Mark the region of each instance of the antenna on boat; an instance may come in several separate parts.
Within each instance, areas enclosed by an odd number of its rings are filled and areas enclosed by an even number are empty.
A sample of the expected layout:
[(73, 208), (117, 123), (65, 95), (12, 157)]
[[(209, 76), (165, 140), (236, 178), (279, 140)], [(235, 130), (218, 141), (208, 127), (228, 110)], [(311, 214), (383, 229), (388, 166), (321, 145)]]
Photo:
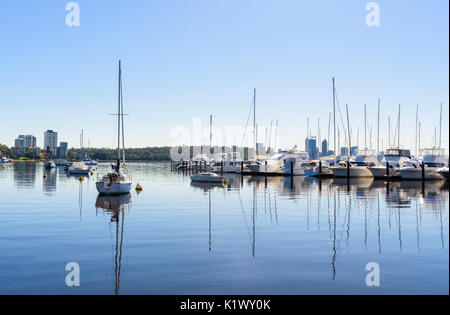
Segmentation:
[(124, 120), (123, 101), (123, 92), (122, 85), (123, 87), (122, 80), (122, 72), (120, 69), (120, 100), (121, 104), (120, 109), (120, 116), (122, 127), (122, 143), (123, 161), (123, 167), (127, 166), (126, 165), (125, 149), (124, 130)]
[(212, 142), (212, 131), (213, 121), (213, 117), (214, 116), (210, 115), (210, 152), (211, 154)]

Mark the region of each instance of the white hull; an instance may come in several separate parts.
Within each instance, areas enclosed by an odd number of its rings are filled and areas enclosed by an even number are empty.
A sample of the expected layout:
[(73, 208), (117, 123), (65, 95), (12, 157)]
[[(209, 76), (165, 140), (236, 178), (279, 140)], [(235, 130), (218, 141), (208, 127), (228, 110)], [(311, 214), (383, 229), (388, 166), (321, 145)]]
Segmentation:
[[(402, 179), (413, 180), (422, 180), (422, 169), (420, 168), (407, 168), (403, 169), (400, 169), (399, 172)], [(428, 180), (440, 180), (444, 178), (441, 174), (438, 173), (439, 169), (435, 168), (426, 168), (425, 171), (425, 179)]]
[[(305, 168), (299, 167), (294, 167), (294, 170), (293, 175), (296, 176), (306, 176)], [(283, 169), (283, 174), (288, 175), (292, 174), (291, 173), (290, 168), (289, 166), (289, 169)]]
[(132, 183), (130, 182), (124, 182), (120, 183), (116, 182), (111, 183), (103, 181), (101, 181), (96, 183), (96, 187), (99, 193), (105, 195), (117, 195), (130, 193), (132, 187)]
[(389, 171), (389, 175), (387, 176), (386, 166), (379, 166), (377, 167), (370, 167), (369, 169), (372, 174), (374, 178), (378, 178), (395, 177), (399, 177), (400, 175), (397, 168), (390, 168)]
[[(369, 178), (373, 177), (372, 173), (371, 172), (367, 167), (363, 166), (351, 166), (349, 172), (350, 170), (350, 177), (362, 177)], [(333, 167), (331, 169), (335, 177), (347, 177), (347, 167)]]
[(269, 164), (265, 165), (264, 163), (260, 165), (253, 164), (255, 165), (249, 165), (248, 168), (249, 169), (251, 173), (257, 173), (255, 174), (262, 173), (281, 173), (281, 166), (277, 164)]

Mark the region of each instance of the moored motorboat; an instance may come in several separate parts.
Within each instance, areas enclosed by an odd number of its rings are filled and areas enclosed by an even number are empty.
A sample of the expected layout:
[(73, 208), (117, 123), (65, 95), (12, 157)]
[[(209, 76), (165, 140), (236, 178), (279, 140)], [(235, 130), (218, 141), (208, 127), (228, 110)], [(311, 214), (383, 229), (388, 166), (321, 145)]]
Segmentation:
[(90, 168), (82, 162), (75, 162), (69, 167), (68, 168), (68, 173), (74, 175), (89, 175), (90, 171)]
[(214, 173), (203, 173), (201, 174), (197, 174), (193, 175), (190, 177), (192, 182), (215, 183), (225, 183), (226, 181), (225, 177), (220, 176)]
[(52, 161), (47, 161), (45, 164), (45, 168), (48, 169), (52, 169), (56, 168), (56, 166), (54, 162)]
[(373, 167), (377, 165), (378, 161), (375, 156), (374, 151), (370, 150), (355, 150), (355, 156), (335, 167), (331, 167), (332, 172), (335, 177), (373, 177), (372, 173), (369, 169), (369, 167)]
[(448, 164), (448, 159), (444, 156), (445, 151), (442, 149), (438, 149), (435, 148), (431, 149), (425, 149), (421, 150), (421, 155), (424, 157), (420, 166), (404, 168), (399, 169), (401, 179), (410, 180), (439, 180), (444, 178), (442, 174), (439, 171), (443, 170)]
[(373, 166), (369, 168), (374, 178), (378, 179), (391, 178), (400, 178), (399, 168), (414, 167), (414, 165), (411, 161), (411, 154), (409, 150), (400, 149), (396, 149), (391, 149), (387, 150), (383, 160), (379, 166)]

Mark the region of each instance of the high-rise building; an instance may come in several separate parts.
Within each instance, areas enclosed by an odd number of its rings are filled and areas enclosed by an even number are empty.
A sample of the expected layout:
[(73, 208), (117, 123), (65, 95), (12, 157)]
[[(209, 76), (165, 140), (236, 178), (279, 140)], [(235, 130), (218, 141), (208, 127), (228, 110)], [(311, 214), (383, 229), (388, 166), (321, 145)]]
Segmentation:
[(57, 154), (56, 152), (57, 158), (64, 159), (67, 157), (68, 145), (68, 143), (66, 142), (60, 142), (60, 146), (57, 149)]
[(316, 137), (312, 137), (310, 138), (306, 138), (305, 141), (305, 151), (309, 153), (310, 159), (312, 159), (313, 160), (318, 158), (319, 156), (319, 151), (317, 147), (317, 141)]
[(36, 137), (35, 137), (32, 135), (26, 135), (24, 139), (25, 143), (25, 147), (31, 149), (36, 147)]
[(44, 134), (44, 150), (51, 149), (55, 149), (56, 151), (58, 140), (58, 133), (53, 131), (54, 130), (47, 130)]
[(322, 156), (325, 156), (329, 155), (328, 152), (328, 143), (326, 139), (325, 138), (322, 142)]

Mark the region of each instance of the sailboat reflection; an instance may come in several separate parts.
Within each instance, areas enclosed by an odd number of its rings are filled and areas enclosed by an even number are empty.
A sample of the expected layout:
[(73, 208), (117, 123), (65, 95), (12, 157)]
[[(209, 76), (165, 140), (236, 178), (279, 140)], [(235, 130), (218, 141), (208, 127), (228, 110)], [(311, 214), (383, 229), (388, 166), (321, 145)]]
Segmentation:
[(113, 196), (107, 196), (99, 195), (96, 201), (96, 209), (103, 209), (107, 213), (111, 214), (111, 223), (115, 223), (116, 233), (115, 246), (114, 265), (115, 295), (119, 295), (120, 291), (120, 280), (122, 264), (122, 259), (124, 236), (124, 230), (125, 208), (131, 204), (131, 194), (125, 194), (127, 195)]

